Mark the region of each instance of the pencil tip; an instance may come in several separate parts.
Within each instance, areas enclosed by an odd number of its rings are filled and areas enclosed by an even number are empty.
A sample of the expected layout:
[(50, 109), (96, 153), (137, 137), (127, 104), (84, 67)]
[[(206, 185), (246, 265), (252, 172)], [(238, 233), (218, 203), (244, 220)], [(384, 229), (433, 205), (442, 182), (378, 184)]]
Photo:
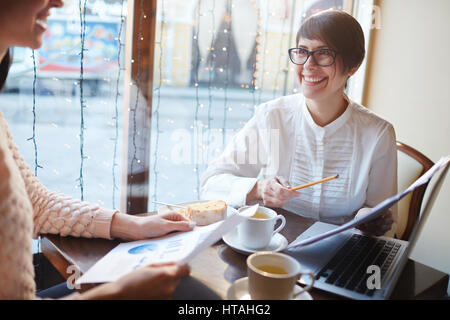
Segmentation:
[(338, 175), (337, 173), (336, 178), (339, 178), (339, 174)]

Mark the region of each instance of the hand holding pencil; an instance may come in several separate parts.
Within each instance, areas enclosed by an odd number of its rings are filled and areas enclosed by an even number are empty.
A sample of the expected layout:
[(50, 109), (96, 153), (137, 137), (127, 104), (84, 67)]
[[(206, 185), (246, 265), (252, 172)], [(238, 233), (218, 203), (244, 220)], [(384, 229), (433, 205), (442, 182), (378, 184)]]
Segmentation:
[(335, 179), (339, 177), (339, 174), (336, 174), (336, 175), (325, 178), (313, 182), (307, 183), (290, 189), (294, 191), (296, 190), (299, 190), (308, 187), (313, 186), (313, 185), (329, 181)]
[(338, 178), (340, 175), (335, 175), (295, 187), (291, 187), (289, 182), (286, 178), (279, 176), (269, 179), (258, 180), (252, 190), (248, 193), (246, 201), (248, 202), (253, 201), (258, 201), (262, 200), (264, 206), (273, 207), (273, 208), (282, 207), (292, 198), (296, 197), (301, 194), (297, 190), (309, 187), (313, 185), (326, 182)]

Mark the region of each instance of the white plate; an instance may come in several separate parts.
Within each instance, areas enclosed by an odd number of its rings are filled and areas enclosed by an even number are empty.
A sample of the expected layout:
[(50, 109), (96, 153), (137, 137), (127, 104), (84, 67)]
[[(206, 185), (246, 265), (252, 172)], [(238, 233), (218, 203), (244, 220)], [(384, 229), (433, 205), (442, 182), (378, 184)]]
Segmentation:
[(261, 249), (251, 249), (246, 247), (239, 241), (237, 227), (235, 229), (222, 237), (223, 241), (234, 250), (240, 253), (247, 255), (260, 251), (273, 251), (275, 252), (284, 250), (287, 247), (288, 243), (287, 239), (282, 235), (278, 233), (275, 234), (269, 244), (265, 247)]
[[(160, 205), (157, 210), (158, 214), (163, 214), (167, 212), (175, 211), (183, 214), (184, 212), (185, 214), (185, 210), (181, 209), (181, 208), (164, 205)], [(198, 203), (202, 202), (206, 202), (209, 200), (200, 200), (198, 201), (193, 201), (189, 202), (177, 203), (175, 204), (178, 205), (183, 206), (187, 208), (190, 204)]]
[[(170, 212), (175, 211), (183, 215), (185, 215), (186, 212), (187, 211), (181, 208), (164, 205), (161, 205), (157, 210), (157, 214), (159, 215)], [(196, 201), (186, 202), (180, 203), (176, 203), (176, 205), (178, 205), (183, 206), (187, 208), (188, 206), (189, 205), (197, 203), (201, 203), (211, 201), (209, 200), (200, 200)], [(238, 211), (234, 208), (230, 206), (227, 206), (227, 216), (238, 213)]]
[[(157, 210), (157, 213), (160, 215), (165, 213), (174, 211), (178, 212), (182, 214), (186, 213), (186, 210), (182, 209), (182, 208), (165, 205), (160, 205)], [(177, 205), (185, 207), (187, 209), (188, 206), (192, 204), (199, 203), (209, 202), (211, 200), (200, 200), (196, 201), (187, 202), (179, 203), (174, 203)], [(228, 206), (227, 207), (227, 213), (228, 217), (231, 214), (237, 213), (237, 210), (232, 207)]]
[[(227, 300), (251, 300), (251, 297), (248, 291), (248, 276), (237, 280), (231, 285), (227, 292)], [(303, 293), (292, 299), (293, 300), (313, 300), (312, 296), (307, 292), (303, 292)], [(296, 285), (294, 289), (294, 294), (302, 290), (301, 286)]]

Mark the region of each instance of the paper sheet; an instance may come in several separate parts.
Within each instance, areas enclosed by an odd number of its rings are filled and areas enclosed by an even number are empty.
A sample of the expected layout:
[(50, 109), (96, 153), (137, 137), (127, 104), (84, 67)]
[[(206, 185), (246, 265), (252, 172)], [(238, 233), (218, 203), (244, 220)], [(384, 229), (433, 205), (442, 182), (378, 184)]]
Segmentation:
[(450, 162), (450, 155), (442, 158), (424, 174), (419, 178), (404, 191), (393, 196), (385, 200), (376, 206), (372, 208), (368, 214), (361, 218), (355, 219), (337, 228), (322, 234), (299, 241), (294, 241), (288, 245), (287, 249), (292, 249), (296, 247), (306, 246), (344, 231), (355, 227), (378, 217), (394, 204), (416, 188), (431, 180), (434, 174)]
[(229, 214), (226, 219), (207, 226), (195, 227), (193, 231), (171, 234), (160, 238), (154, 239), (130, 242), (120, 244), (112, 250), (92, 267), (81, 277), (76, 282), (76, 284), (91, 283), (99, 283), (115, 281), (136, 269), (152, 264), (178, 261), (179, 264), (185, 264), (192, 260), (198, 253), (210, 246), (222, 238), (222, 236), (231, 231), (248, 216), (254, 215), (259, 205), (255, 205), (239, 213)]

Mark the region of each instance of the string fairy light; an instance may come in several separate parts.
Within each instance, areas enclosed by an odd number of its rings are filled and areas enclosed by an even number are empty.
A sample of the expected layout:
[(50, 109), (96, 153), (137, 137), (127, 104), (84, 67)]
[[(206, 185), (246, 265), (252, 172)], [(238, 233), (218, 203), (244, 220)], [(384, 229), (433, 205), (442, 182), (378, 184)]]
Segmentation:
[[(285, 28), (287, 17), (283, 16), (279, 16), (282, 20), (281, 34), (280, 38), (280, 42), (278, 47), (280, 50), (278, 61), (278, 64), (276, 69), (277, 71), (275, 78), (275, 82), (273, 88), (273, 100), (276, 96), (276, 94), (279, 88), (278, 85), (279, 76), (284, 69), (281, 68), (281, 63), (284, 58), (285, 60), (285, 56), (282, 52), (283, 52), (283, 48)], [(283, 4), (286, 6), (289, 4), (285, 3)], [(285, 7), (285, 11), (287, 11), (286, 9)]]
[[(227, 124), (228, 94), (229, 78), (230, 74), (229, 70), (230, 56), (230, 50), (226, 50), (226, 73), (224, 89), (224, 97), (223, 112), (222, 135), (222, 149), (225, 149), (226, 137), (225, 131)], [(227, 44), (226, 48), (230, 48), (230, 43), (232, 32), (232, 26), (231, 22), (233, 3), (232, 5), (232, 0), (227, 0), (226, 8), (226, 12), (228, 21), (226, 21), (228, 25), (223, 31), (226, 35), (227, 39)]]
[(261, 102), (261, 95), (263, 91), (264, 85), (264, 75), (266, 74), (265, 70), (266, 62), (268, 54), (267, 46), (268, 30), (270, 14), (269, 10), (267, 10), (266, 15), (264, 38), (263, 43), (264, 41), (263, 50), (264, 54), (263, 57), (261, 75), (261, 79), (259, 89), (260, 87), (258, 98), (258, 106)]
[(84, 129), (85, 131), (84, 122), (84, 110), (86, 107), (86, 103), (84, 99), (83, 85), (84, 83), (84, 54), (85, 50), (86, 22), (86, 4), (87, 0), (85, 0), (82, 7), (82, 0), (79, 0), (80, 30), (80, 41), (81, 45), (80, 56), (80, 76), (79, 80), (80, 94), (80, 156), (81, 160), (79, 178), (78, 178), (81, 195), (81, 200), (84, 200), (84, 180), (83, 173), (85, 156), (84, 155)]
[(257, 29), (255, 39), (254, 62), (253, 61), (252, 72), (251, 89), (253, 106), (253, 112), (255, 111), (254, 109), (257, 105), (256, 100), (257, 81), (258, 69), (258, 61), (260, 48), (261, 30), (262, 21), (261, 18), (261, 11), (260, 7), (257, 3), (253, 1), (254, 5), (255, 10), (256, 8), (257, 14)]
[[(163, 81), (163, 70), (162, 66), (163, 58), (163, 43), (164, 35), (165, 13), (164, 0), (161, 0), (161, 10), (160, 33), (160, 38), (158, 43), (159, 51), (159, 81), (158, 86), (153, 91), (157, 92), (156, 105), (153, 118), (155, 119), (156, 131), (156, 135), (154, 153), (154, 163), (153, 167), (154, 181), (154, 185), (153, 200), (156, 201), (158, 200), (157, 196), (158, 188), (158, 156), (157, 156), (159, 148), (160, 122), (160, 111), (159, 113), (160, 106), (161, 92), (161, 88)], [(154, 202), (154, 210), (156, 209), (156, 205)]]
[(196, 193), (198, 200), (199, 198), (200, 181), (199, 168), (199, 153), (198, 142), (196, 138), (195, 132), (198, 132), (199, 124), (199, 110), (200, 106), (199, 95), (199, 68), (201, 59), (199, 47), (198, 43), (200, 26), (200, 20), (201, 12), (200, 14), (201, 6), (201, 1), (199, 1), (197, 6), (196, 15), (196, 26), (194, 38), (197, 44), (196, 48), (197, 50), (197, 56), (195, 69), (194, 76), (195, 96), (196, 100), (194, 116), (194, 125), (193, 123), (194, 131), (194, 145), (193, 143), (195, 157), (194, 161), (195, 163), (196, 185), (196, 189), (194, 189), (194, 193)]
[[(214, 13), (216, 4), (215, 0), (212, 0), (212, 6), (209, 11), (211, 16), (211, 20), (212, 28), (211, 32), (212, 34), (210, 44), (209, 64), (208, 83), (208, 108), (207, 121), (208, 125), (207, 136), (206, 140), (208, 144), (210, 143), (211, 125), (212, 116), (211, 118), (212, 100), (213, 96), (212, 91), (212, 82), (213, 72), (214, 68), (213, 68), (216, 55), (214, 51), (215, 35), (215, 17)], [(207, 162), (209, 159), (209, 153), (207, 153)]]
[[(33, 141), (34, 151), (34, 170), (36, 178), (37, 176), (37, 168), (42, 168), (38, 163), (38, 158), (36, 136), (36, 90), (37, 72), (35, 55), (35, 51), (32, 49), (33, 69), (33, 82), (32, 89), (33, 105), (32, 109), (33, 117), (33, 134), (31, 138), (27, 139), (28, 141), (31, 140)], [(45, 264), (42, 263), (41, 244), (41, 237), (39, 233), (37, 240), (37, 251), (38, 255), (35, 267), (39, 269), (40, 271), (37, 276), (38, 276), (38, 282), (40, 286), (42, 283), (42, 278), (45, 271)]]
[(116, 182), (116, 174), (115, 170), (118, 165), (117, 162), (117, 152), (119, 131), (119, 127), (118, 102), (120, 94), (119, 89), (121, 73), (123, 67), (121, 64), (121, 58), (122, 48), (124, 45), (121, 40), (123, 30), (123, 26), (125, 18), (123, 13), (124, 5), (124, 0), (121, 1), (120, 21), (119, 30), (117, 39), (118, 45), (118, 55), (117, 59), (118, 67), (118, 71), (116, 83), (116, 89), (114, 109), (114, 115), (112, 119), (113, 120), (114, 130), (115, 135), (113, 139), (114, 143), (112, 171), (112, 204), (114, 211), (116, 208), (116, 195), (115, 191), (119, 189)]
[[(294, 36), (293, 32), (294, 26), (296, 7), (296, 0), (292, 1), (291, 18), (289, 37), (288, 44), (290, 45)], [(287, 94), (287, 87), (289, 71), (289, 67), (290, 61), (289, 57), (286, 57), (285, 62), (285, 71), (283, 89), (283, 96)], [(294, 88), (291, 92), (295, 93), (298, 91)]]
[(32, 106), (33, 120), (32, 130), (33, 134), (32, 137), (27, 139), (28, 141), (31, 140), (33, 141), (34, 151), (34, 171), (36, 177), (37, 175), (37, 169), (43, 167), (38, 164), (38, 153), (37, 149), (36, 132), (36, 92), (37, 72), (36, 65), (35, 52), (36, 51), (32, 50), (33, 68), (33, 79), (32, 92), (33, 102)]

